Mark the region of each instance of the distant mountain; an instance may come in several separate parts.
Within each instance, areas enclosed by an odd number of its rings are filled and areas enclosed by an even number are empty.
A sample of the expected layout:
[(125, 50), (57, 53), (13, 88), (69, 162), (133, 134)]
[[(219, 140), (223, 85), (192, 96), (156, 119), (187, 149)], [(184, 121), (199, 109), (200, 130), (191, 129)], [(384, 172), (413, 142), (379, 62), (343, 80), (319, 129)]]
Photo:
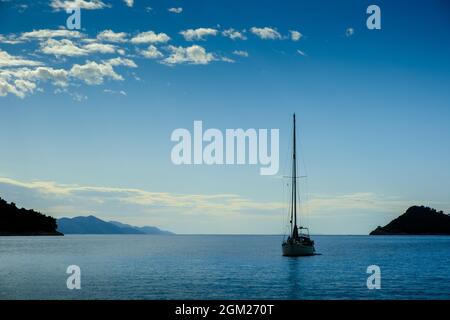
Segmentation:
[(117, 226), (124, 228), (130, 228), (141, 232), (145, 234), (154, 235), (175, 235), (172, 232), (159, 229), (159, 228), (152, 226), (150, 226), (138, 227), (126, 224), (121, 223), (116, 221), (109, 221), (109, 223), (111, 223)]
[[(82, 216), (71, 218), (62, 218), (57, 220), (58, 227), (58, 231), (62, 232), (65, 234), (137, 234), (141, 235), (150, 234), (173, 234), (167, 231), (163, 231), (155, 227), (144, 227), (140, 228), (118, 222), (107, 222), (91, 215), (89, 216)], [(155, 229), (160, 232), (149, 233), (143, 230), (147, 228)]]
[(35, 236), (44, 235), (48, 236), (59, 235), (63, 235), (56, 230), (57, 226), (55, 218), (47, 216), (33, 210), (29, 210), (22, 208), (20, 209), (16, 207), (15, 203), (8, 203), (4, 200), (0, 198), (0, 236)]
[(440, 211), (439, 212), (432, 208), (421, 206), (413, 206), (408, 208), (406, 212), (383, 227), (379, 226), (373, 231), (369, 235), (450, 235), (450, 216)]

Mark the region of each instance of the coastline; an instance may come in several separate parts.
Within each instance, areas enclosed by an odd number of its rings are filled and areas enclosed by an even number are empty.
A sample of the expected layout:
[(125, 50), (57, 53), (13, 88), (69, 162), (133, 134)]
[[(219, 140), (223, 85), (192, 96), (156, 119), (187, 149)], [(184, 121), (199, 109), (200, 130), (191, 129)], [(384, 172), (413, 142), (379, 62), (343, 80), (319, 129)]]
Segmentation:
[(34, 232), (18, 233), (14, 233), (0, 232), (0, 237), (7, 236), (13, 236), (11, 237), (20, 236), (63, 236), (65, 235), (59, 232)]

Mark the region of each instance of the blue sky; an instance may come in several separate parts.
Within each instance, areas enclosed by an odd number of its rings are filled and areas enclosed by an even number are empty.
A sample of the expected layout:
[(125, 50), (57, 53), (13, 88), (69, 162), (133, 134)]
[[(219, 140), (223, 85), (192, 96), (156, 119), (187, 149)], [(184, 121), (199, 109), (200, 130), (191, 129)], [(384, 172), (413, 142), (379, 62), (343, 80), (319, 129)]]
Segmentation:
[[(70, 31), (65, 28), (67, 1), (0, 1), (0, 142), (2, 146), (0, 161), (0, 196), (21, 206), (32, 207), (58, 217), (89, 214), (139, 225), (155, 225), (181, 233), (281, 233), (284, 229), (287, 185), (280, 177), (259, 176), (259, 166), (174, 166), (170, 159), (172, 131), (177, 128), (192, 128), (194, 120), (202, 120), (206, 128), (280, 128), (280, 175), (287, 174), (292, 112), (298, 117), (302, 173), (306, 171), (309, 179), (301, 181), (303, 218), (313, 233), (365, 234), (378, 225), (386, 223), (413, 204), (426, 204), (448, 212), (450, 208), (450, 126), (450, 60), (450, 6), (444, 1), (314, 1), (130, 1), (81, 1), (81, 31)], [(372, 3), (381, 7), (382, 30), (366, 29), (366, 9)], [(290, 31), (300, 32), (299, 40)]]

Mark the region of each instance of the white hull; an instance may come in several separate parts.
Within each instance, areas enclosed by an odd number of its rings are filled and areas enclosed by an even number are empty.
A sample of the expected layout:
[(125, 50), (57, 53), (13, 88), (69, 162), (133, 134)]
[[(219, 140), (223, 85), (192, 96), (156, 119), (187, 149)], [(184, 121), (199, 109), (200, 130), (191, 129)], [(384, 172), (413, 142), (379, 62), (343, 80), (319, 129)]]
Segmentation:
[(302, 243), (283, 243), (282, 246), (283, 256), (307, 256), (314, 255), (315, 251), (315, 250), (314, 246), (301, 244)]

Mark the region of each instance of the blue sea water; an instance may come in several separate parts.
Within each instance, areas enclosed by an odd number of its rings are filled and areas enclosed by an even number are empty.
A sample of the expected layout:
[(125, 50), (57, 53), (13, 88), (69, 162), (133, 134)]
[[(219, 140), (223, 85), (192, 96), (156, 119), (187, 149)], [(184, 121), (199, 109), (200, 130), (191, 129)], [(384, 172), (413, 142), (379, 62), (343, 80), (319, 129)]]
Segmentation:
[[(310, 257), (289, 258), (281, 256), (281, 236), (211, 235), (145, 236), (139, 235), (81, 235), (58, 237), (0, 237), (0, 299), (450, 299), (450, 237), (428, 236), (314, 236), (317, 252), (322, 254)], [(67, 276), (66, 269), (69, 265), (78, 265), (81, 269), (81, 290), (68, 290), (66, 284)], [(381, 269), (381, 290), (368, 290), (366, 283), (369, 276), (366, 272), (368, 265), (378, 265)]]

